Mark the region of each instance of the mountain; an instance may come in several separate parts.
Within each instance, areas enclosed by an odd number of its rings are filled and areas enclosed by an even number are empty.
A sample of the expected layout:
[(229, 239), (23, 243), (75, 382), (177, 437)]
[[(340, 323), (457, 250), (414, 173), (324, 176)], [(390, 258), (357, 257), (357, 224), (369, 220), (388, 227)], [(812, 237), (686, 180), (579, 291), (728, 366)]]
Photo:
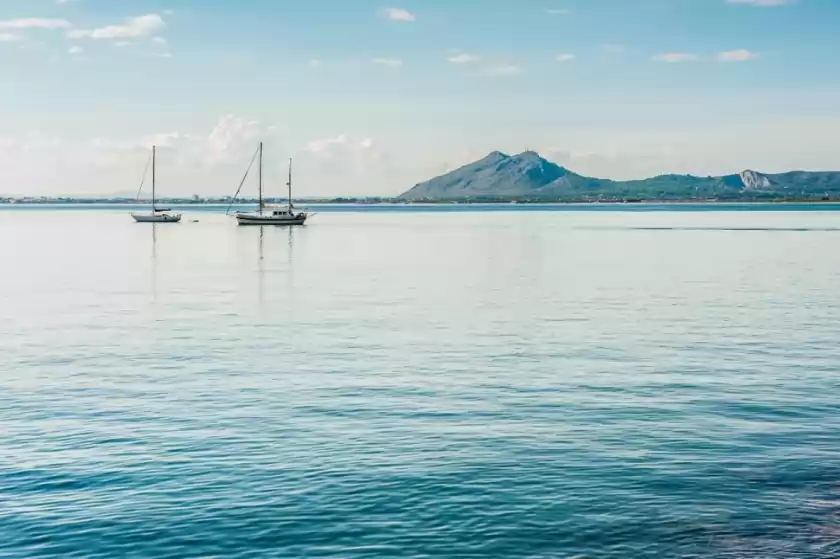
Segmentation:
[(560, 201), (589, 200), (649, 199), (676, 200), (716, 198), (726, 200), (831, 197), (840, 197), (840, 172), (815, 172), (797, 171), (779, 174), (763, 174), (749, 169), (735, 175), (701, 177), (671, 174), (631, 181), (617, 181), (582, 176), (543, 158), (531, 151), (512, 156), (496, 151), (484, 158), (441, 176), (419, 184), (400, 196), (404, 200), (414, 201), (425, 200), (429, 201), (479, 199), (551, 200)]

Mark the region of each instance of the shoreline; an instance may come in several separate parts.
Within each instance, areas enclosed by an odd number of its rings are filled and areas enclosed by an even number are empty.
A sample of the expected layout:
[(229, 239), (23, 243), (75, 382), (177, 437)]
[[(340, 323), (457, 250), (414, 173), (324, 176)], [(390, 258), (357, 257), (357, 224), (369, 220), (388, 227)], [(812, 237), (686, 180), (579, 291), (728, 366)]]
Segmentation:
[[(680, 206), (747, 205), (840, 205), (840, 199), (779, 199), (757, 200), (753, 199), (735, 200), (673, 200), (587, 201), (578, 200), (570, 201), (456, 201), (446, 200), (436, 201), (432, 200), (414, 201), (348, 201), (344, 199), (320, 199), (316, 200), (298, 200), (295, 205), (360, 207), (377, 206), (397, 207), (414, 206), (424, 207), (433, 206), (635, 206), (666, 205)], [(67, 206), (121, 206), (132, 207), (149, 205), (149, 201), (138, 201), (99, 199), (50, 199), (42, 200), (20, 199), (0, 199), (0, 207)], [(200, 201), (169, 199), (162, 199), (158, 201), (162, 205), (209, 207), (226, 207), (230, 205), (229, 201)], [(247, 200), (235, 203), (231, 207), (250, 206), (258, 202)], [(266, 203), (284, 205), (286, 202), (270, 201)]]

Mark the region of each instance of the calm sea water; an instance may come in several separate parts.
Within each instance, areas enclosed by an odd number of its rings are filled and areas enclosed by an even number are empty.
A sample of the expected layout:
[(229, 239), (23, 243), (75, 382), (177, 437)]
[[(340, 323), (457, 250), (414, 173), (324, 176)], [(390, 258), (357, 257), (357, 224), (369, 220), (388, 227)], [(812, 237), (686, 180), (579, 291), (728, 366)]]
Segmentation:
[(197, 212), (178, 225), (135, 225), (123, 209), (13, 209), (0, 212), (0, 557), (190, 557), (483, 558), (835, 558), (840, 548), (840, 211), (785, 211), (615, 211), (413, 211), (323, 212), (302, 229), (238, 228), (221, 213)]

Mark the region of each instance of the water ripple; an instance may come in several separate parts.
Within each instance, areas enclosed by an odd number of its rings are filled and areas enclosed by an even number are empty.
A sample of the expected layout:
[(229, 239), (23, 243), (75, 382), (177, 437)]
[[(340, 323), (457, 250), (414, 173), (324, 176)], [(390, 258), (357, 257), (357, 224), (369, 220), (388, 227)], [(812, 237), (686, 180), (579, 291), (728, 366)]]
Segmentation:
[(328, 213), (306, 230), (242, 231), (211, 214), (183, 228), (145, 229), (110, 211), (90, 214), (48, 210), (4, 213), (0, 226), (0, 261), (20, 263), (0, 275), (0, 556), (9, 558), (388, 557), (830, 559), (840, 556), (840, 379), (836, 376), (840, 327), (840, 260), (831, 213), (667, 212), (527, 212), (408, 212)]

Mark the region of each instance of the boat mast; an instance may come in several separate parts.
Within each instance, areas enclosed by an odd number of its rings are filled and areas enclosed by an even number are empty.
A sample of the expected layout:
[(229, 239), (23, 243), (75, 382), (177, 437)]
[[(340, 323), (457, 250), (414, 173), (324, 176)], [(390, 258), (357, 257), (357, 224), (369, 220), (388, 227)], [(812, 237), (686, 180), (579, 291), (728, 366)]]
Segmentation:
[(262, 172), (263, 174), (263, 142), (260, 142), (259, 151), (259, 211), (262, 212), (264, 208), (263, 195), (262, 191), (263, 181)]
[(153, 212), (155, 211), (156, 205), (155, 188), (156, 190), (156, 146), (153, 145), (152, 166), (152, 204)]
[(288, 202), (289, 210), (291, 210), (293, 206), (292, 203), (292, 160), (290, 157), (289, 162), (289, 176), (287, 185), (288, 187)]

